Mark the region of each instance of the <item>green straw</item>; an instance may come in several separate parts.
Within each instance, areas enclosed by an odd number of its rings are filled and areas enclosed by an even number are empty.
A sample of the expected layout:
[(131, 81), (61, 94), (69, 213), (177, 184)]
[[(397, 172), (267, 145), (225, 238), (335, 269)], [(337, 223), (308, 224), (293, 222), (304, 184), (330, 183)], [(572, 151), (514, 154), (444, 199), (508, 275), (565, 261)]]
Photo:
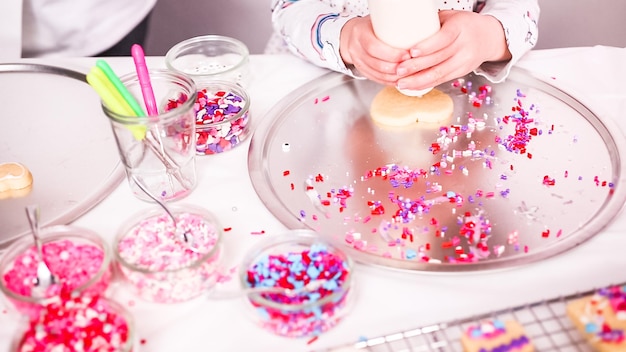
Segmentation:
[(100, 68), (108, 79), (119, 93), (132, 109), (136, 116), (147, 116), (143, 110), (140, 105), (134, 97), (128, 90), (126, 87), (108, 64), (107, 62), (99, 58), (96, 62), (96, 66)]

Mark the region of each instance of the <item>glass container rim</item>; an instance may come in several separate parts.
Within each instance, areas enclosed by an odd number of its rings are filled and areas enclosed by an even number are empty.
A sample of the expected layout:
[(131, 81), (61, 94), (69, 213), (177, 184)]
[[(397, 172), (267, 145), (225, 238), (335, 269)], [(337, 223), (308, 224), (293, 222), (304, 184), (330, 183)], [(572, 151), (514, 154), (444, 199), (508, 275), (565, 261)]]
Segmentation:
[[(241, 41), (232, 37), (210, 34), (212, 35), (202, 35), (193, 37), (182, 41), (176, 44), (168, 50), (165, 56), (165, 64), (172, 71), (184, 73), (192, 77), (210, 76), (219, 75), (235, 71), (246, 65), (250, 55), (248, 47)], [(183, 50), (188, 49), (199, 44), (211, 43), (215, 44), (220, 42), (230, 44), (239, 49), (240, 59), (235, 65), (221, 71), (209, 74), (199, 74), (187, 73), (174, 66), (173, 62)]]
[[(115, 122), (127, 125), (144, 125), (152, 123), (166, 123), (180, 115), (179, 109), (182, 109), (191, 111), (196, 100), (197, 89), (195, 81), (188, 75), (181, 72), (177, 72), (165, 69), (150, 69), (149, 74), (152, 80), (166, 78), (170, 79), (179, 86), (183, 87), (188, 96), (187, 100), (178, 107), (169, 111), (159, 112), (158, 117), (154, 116), (129, 116), (112, 111), (109, 107), (101, 101), (101, 107), (107, 117)], [(138, 76), (136, 72), (130, 72), (120, 77), (120, 81), (126, 86), (131, 83), (139, 85), (140, 84)]]

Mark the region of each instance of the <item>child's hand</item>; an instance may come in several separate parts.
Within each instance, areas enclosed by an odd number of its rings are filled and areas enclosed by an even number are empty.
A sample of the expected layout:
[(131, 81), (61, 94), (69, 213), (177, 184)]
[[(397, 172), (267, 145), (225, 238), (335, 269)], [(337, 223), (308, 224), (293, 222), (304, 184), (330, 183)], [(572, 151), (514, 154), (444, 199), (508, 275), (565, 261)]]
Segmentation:
[(406, 89), (425, 89), (462, 76), (476, 69), (484, 62), (508, 60), (511, 56), (506, 44), (503, 28), (498, 20), (491, 16), (471, 12), (450, 10), (439, 12), (441, 28), (436, 34), (418, 44), (410, 50), (412, 58), (401, 63), (397, 67), (396, 73), (400, 78), (397, 83), (399, 88)]
[(396, 72), (398, 63), (411, 58), (408, 51), (391, 47), (382, 42), (375, 36), (371, 22), (370, 17), (358, 17), (349, 21), (343, 26), (340, 36), (340, 53), (345, 63), (349, 64), (353, 64), (360, 74), (369, 79), (387, 85), (395, 85), (398, 78)]

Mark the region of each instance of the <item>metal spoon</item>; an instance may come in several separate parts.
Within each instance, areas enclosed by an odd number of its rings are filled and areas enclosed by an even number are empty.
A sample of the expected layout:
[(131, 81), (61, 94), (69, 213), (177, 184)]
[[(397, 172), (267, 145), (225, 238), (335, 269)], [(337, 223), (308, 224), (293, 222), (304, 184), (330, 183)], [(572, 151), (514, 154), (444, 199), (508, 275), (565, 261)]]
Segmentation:
[(36, 277), (34, 280), (34, 286), (30, 294), (35, 297), (45, 297), (47, 289), (58, 281), (45, 262), (42, 249), (42, 242), (40, 237), (39, 208), (37, 205), (30, 205), (26, 207), (26, 211), (39, 259), (37, 266), (37, 272)]
[(300, 294), (313, 292), (323, 286), (328, 280), (324, 279), (317, 280), (313, 280), (299, 288), (290, 289), (282, 287), (268, 287), (262, 286), (248, 287), (232, 292), (231, 291), (225, 292), (213, 291), (213, 293), (209, 295), (210, 298), (219, 299), (228, 299), (240, 297), (245, 295), (258, 294), (283, 294), (289, 297), (294, 297)]
[(192, 239), (191, 234), (187, 231), (180, 233), (176, 219), (173, 214), (165, 204), (151, 193), (143, 183), (136, 175), (130, 176), (140, 189), (161, 207), (167, 214), (173, 223), (175, 230), (175, 234), (180, 234), (182, 241), (190, 251), (197, 253), (201, 253), (197, 248), (192, 245)]

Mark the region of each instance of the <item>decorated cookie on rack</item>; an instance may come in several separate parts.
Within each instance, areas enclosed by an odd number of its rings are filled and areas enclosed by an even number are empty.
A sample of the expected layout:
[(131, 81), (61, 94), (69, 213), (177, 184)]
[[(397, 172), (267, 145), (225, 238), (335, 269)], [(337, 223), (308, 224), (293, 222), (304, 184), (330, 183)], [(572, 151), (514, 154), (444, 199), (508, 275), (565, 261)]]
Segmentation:
[(517, 322), (513, 320), (504, 321), (496, 319), (482, 321), (468, 327), (461, 338), (462, 345), (465, 352), (494, 352), (498, 351), (525, 352), (533, 352), (534, 348), (529, 338), (525, 333), (523, 327)]
[(593, 294), (570, 302), (567, 307), (567, 314), (577, 328), (585, 337), (592, 346), (595, 351), (603, 352), (626, 351), (626, 341), (624, 337), (624, 332), (626, 329), (626, 286), (611, 286), (611, 287), (600, 289)]

